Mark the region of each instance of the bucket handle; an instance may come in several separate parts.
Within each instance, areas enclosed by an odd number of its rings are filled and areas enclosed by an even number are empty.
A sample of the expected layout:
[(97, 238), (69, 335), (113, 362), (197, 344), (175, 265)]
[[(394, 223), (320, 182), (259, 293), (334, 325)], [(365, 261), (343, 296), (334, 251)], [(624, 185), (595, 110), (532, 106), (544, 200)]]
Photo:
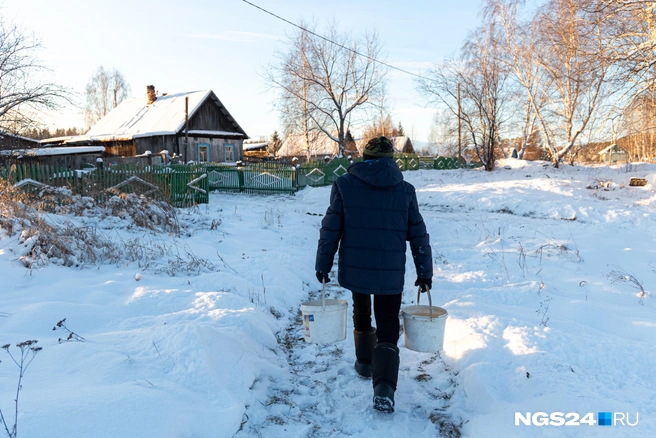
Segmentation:
[[(426, 292), (428, 297), (429, 305), (429, 311), (430, 317), (432, 320), (433, 316), (433, 311), (432, 300), (429, 288)], [(421, 287), (418, 288), (417, 297), (417, 305), (419, 305), (421, 293)]]
[(322, 278), (322, 309), (325, 313), (325, 282)]

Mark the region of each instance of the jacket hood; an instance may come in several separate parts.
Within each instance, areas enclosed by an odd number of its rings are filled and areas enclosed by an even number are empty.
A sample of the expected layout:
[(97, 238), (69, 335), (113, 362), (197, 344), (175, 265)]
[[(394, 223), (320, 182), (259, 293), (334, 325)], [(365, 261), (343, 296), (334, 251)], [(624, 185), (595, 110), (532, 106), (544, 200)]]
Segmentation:
[(383, 188), (394, 187), (403, 181), (403, 176), (395, 161), (391, 158), (380, 158), (375, 160), (363, 162), (358, 162), (353, 164), (348, 168), (348, 172), (357, 178), (370, 185)]

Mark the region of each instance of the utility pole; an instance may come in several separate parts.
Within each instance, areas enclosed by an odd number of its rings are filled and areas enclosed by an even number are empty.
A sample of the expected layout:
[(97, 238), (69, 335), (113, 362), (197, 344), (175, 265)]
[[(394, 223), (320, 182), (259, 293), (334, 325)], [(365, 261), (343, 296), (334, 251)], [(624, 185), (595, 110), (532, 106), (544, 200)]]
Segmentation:
[(457, 113), (458, 123), (458, 163), (460, 166), (460, 164), (462, 160), (461, 139), (461, 105), (460, 86), (460, 82), (458, 82), (457, 85), (457, 104), (458, 110), (457, 108), (458, 115)]

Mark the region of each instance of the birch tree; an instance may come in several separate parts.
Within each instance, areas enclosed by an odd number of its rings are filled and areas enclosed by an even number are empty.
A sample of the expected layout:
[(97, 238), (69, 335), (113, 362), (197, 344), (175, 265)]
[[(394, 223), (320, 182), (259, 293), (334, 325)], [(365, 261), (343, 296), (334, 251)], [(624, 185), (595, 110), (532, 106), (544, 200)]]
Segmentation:
[[(497, 34), (498, 26), (495, 21), (489, 21), (485, 26), (474, 31), (464, 45), (458, 57), (432, 69), (427, 79), (420, 80), (419, 89), (432, 103), (445, 105), (455, 117), (460, 119), (465, 129), (467, 143), (474, 151), (486, 170), (493, 170), (495, 165), (495, 154), (500, 152), (500, 134), (502, 126), (507, 119), (506, 111), (512, 92), (508, 78), (509, 72), (500, 61), (500, 47)], [(458, 111), (458, 99), (457, 90), (460, 86), (460, 111)]]
[(547, 94), (541, 91), (551, 88), (537, 61), (537, 45), (539, 29), (529, 23), (520, 22), (517, 15), (519, 7), (523, 2), (519, 0), (488, 0), (484, 8), (484, 15), (498, 21), (500, 29), (500, 60), (510, 72), (512, 80), (518, 88), (514, 97), (516, 110), (516, 124), (520, 126), (520, 140), (518, 158), (523, 159), (526, 149), (535, 137), (538, 129), (538, 117), (545, 104)]
[(644, 90), (656, 87), (656, 73), (653, 69), (656, 65), (656, 1), (640, 0), (580, 0), (589, 16), (593, 16), (602, 23), (606, 42), (606, 50), (603, 54), (607, 61), (619, 65), (627, 75), (622, 79), (637, 88), (634, 94), (639, 96)]
[(86, 104), (84, 112), (85, 116), (85, 122), (89, 128), (101, 119), (130, 95), (130, 88), (127, 82), (123, 76), (117, 69), (107, 70), (101, 65), (91, 78), (85, 89)]
[(443, 109), (435, 112), (428, 136), (428, 141), (438, 155), (449, 157), (458, 157), (457, 124), (456, 115), (447, 110)]
[[(521, 1), (492, 0), (493, 8), (502, 23), (508, 56), (506, 58), (516, 80), (524, 89), (533, 114), (540, 126), (546, 144), (555, 166), (568, 155), (573, 158), (580, 143), (580, 137), (592, 120), (603, 100), (608, 96), (610, 76), (614, 70), (606, 55), (607, 50), (603, 27), (597, 16), (586, 14), (584, 2), (575, 0), (551, 0), (545, 3), (527, 23), (519, 25), (516, 19), (517, 8)], [(526, 126), (531, 126), (531, 116), (527, 110)], [(530, 130), (526, 129), (523, 135), (528, 139)]]
[[(268, 80), (274, 84), (278, 80), (282, 86), (279, 86), (280, 96), (276, 102), (283, 123), (285, 136), (289, 138), (300, 137), (300, 141), (295, 141), (305, 153), (308, 160), (315, 154), (321, 132), (320, 125), (325, 123), (325, 118), (316, 112), (313, 119), (311, 112), (312, 108), (310, 102), (319, 99), (317, 87), (307, 78), (309, 66), (302, 56), (309, 51), (307, 32), (301, 32), (291, 41), (288, 52), (280, 55), (282, 64), (288, 65), (293, 63), (304, 73), (300, 75), (292, 74), (288, 71), (269, 68), (268, 75)], [(303, 22), (301, 26), (307, 26)]]
[(307, 133), (314, 126), (339, 145), (339, 156), (344, 156), (345, 136), (350, 123), (370, 118), (369, 110), (376, 109), (376, 101), (383, 96), (386, 81), (387, 67), (377, 61), (381, 55), (381, 48), (377, 34), (367, 34), (359, 38), (355, 38), (338, 30), (336, 24), (327, 27), (324, 37), (320, 37), (313, 29), (306, 25), (288, 38), (288, 51), (279, 54), (279, 62), (269, 67), (268, 82), (279, 91), (282, 102), (290, 107), (286, 111), (299, 117), (301, 130)]

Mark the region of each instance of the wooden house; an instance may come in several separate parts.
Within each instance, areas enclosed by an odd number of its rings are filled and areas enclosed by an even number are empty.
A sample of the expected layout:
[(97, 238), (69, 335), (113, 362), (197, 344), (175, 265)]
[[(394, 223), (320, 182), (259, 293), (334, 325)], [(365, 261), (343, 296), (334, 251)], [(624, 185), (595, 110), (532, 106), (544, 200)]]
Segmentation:
[(215, 94), (210, 90), (173, 94), (156, 95), (154, 87), (148, 85), (145, 97), (128, 99), (120, 104), (93, 126), (85, 135), (73, 137), (63, 142), (63, 145), (105, 146), (104, 157), (132, 157), (147, 154), (157, 155), (165, 151), (184, 162), (220, 162), (233, 163), (243, 159), (243, 141), (249, 137), (231, 115)]
[[(280, 148), (276, 153), (276, 157), (295, 157), (300, 158), (305, 157), (309, 159), (324, 159), (324, 157), (328, 157), (332, 158), (338, 156), (339, 152), (339, 144), (331, 138), (325, 133), (321, 131), (316, 131), (309, 134), (307, 138), (302, 134), (298, 134), (294, 133), (287, 136)], [(344, 156), (351, 156), (355, 157), (359, 154), (355, 143), (349, 144), (345, 144)], [(334, 137), (338, 134), (333, 133)]]
[(86, 167), (95, 167), (104, 152), (104, 147), (100, 146), (66, 146), (62, 147), (46, 147), (6, 150), (0, 150), (0, 160), (6, 164), (40, 164), (53, 166), (61, 168), (76, 169), (82, 169)]
[(39, 146), (39, 140), (29, 138), (18, 135), (0, 131), (0, 150), (4, 150), (25, 149), (34, 148)]
[(395, 151), (398, 153), (409, 154), (415, 154), (414, 148), (412, 142), (409, 137), (405, 136), (397, 136), (395, 137), (391, 137), (390, 139), (393, 143)]
[(610, 164), (613, 164), (619, 162), (623, 162), (628, 161), (628, 155), (626, 151), (614, 143), (607, 147), (601, 150), (598, 154), (600, 158), (600, 161)]
[(270, 145), (270, 141), (261, 139), (257, 140), (248, 140), (244, 142), (243, 147), (244, 157), (244, 161), (251, 162), (256, 162), (265, 161), (268, 159), (273, 157), (269, 150)]

